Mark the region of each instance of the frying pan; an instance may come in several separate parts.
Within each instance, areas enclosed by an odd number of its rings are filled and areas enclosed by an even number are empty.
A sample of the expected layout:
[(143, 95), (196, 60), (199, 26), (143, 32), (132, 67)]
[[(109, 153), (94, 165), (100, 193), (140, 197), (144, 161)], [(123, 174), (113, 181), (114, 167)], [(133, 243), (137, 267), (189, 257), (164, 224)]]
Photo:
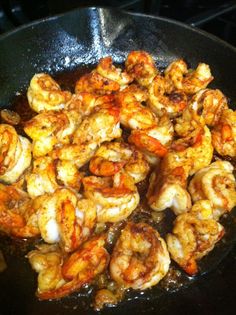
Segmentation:
[[(130, 50), (145, 50), (153, 55), (158, 67), (164, 67), (173, 60), (177, 58), (183, 58), (194, 68), (200, 61), (210, 64), (215, 79), (211, 87), (219, 87), (234, 103), (236, 99), (235, 83), (236, 79), (236, 49), (216, 37), (178, 22), (162, 18), (138, 14), (129, 13), (107, 8), (85, 8), (35, 22), (0, 37), (0, 107), (11, 107), (11, 103), (15, 96), (25, 90), (34, 74), (40, 72), (47, 72), (51, 74), (84, 66), (95, 64), (102, 56), (111, 55), (116, 63), (122, 63)], [(208, 260), (208, 272), (194, 279), (190, 279), (188, 285), (176, 290), (163, 291), (147, 290), (144, 294), (140, 293), (128, 295), (128, 299), (115, 308), (106, 308), (99, 314), (126, 314), (131, 313), (168, 315), (173, 314), (233, 314), (235, 305), (236, 249), (234, 245), (235, 235), (235, 229), (229, 228), (228, 240), (224, 240), (215, 250), (219, 254), (216, 259), (212, 255)], [(89, 301), (84, 290), (80, 294), (82, 298), (75, 294), (60, 301), (48, 301), (38, 302), (34, 295), (36, 288), (36, 275), (31, 269), (23, 254), (17, 253), (18, 241), (1, 238), (0, 246), (5, 256), (8, 267), (4, 272), (0, 273), (0, 315), (39, 315), (52, 314), (57, 315), (96, 314), (89, 306)], [(12, 253), (12, 246), (14, 246), (14, 257)], [(233, 213), (230, 219), (231, 224), (233, 220)]]

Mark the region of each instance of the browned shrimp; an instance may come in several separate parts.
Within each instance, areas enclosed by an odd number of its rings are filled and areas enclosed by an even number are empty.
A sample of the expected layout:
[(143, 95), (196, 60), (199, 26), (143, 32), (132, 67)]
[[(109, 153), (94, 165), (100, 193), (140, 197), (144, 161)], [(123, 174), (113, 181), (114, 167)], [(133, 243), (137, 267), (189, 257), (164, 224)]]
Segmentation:
[(147, 52), (143, 51), (133, 51), (129, 53), (125, 62), (126, 71), (142, 86), (147, 86), (151, 83), (158, 71), (155, 65), (153, 58)]
[(172, 85), (174, 89), (182, 90), (184, 92), (188, 94), (193, 94), (197, 92), (202, 89), (206, 88), (209, 83), (213, 80), (213, 76), (211, 74), (210, 68), (207, 64), (203, 63), (198, 64), (197, 68), (194, 70), (189, 70), (186, 63), (180, 59), (171, 63), (165, 70), (165, 77)]
[(119, 91), (120, 87), (120, 85), (116, 82), (110, 79), (104, 77), (95, 71), (92, 72), (88, 74), (86, 74), (79, 79), (76, 83), (75, 90), (76, 93), (85, 92), (94, 93), (103, 95), (106, 94), (110, 94), (114, 92)]
[(156, 115), (161, 116), (167, 113), (171, 117), (179, 116), (187, 105), (187, 95), (183, 91), (179, 90), (174, 90), (168, 93), (168, 85), (165, 78), (161, 75), (157, 75), (154, 79), (149, 86), (148, 90), (149, 92), (148, 105)]
[(222, 114), (218, 122), (214, 127), (212, 131), (212, 142), (215, 149), (219, 154), (225, 156), (227, 155), (231, 157), (236, 157), (236, 112), (231, 109), (225, 109), (222, 113)]
[(216, 243), (221, 239), (224, 234), (224, 229), (222, 225), (213, 219), (212, 210), (210, 201), (202, 200), (194, 204), (194, 205), (189, 213), (185, 213), (178, 216), (177, 217), (174, 223), (174, 227), (172, 233), (167, 235), (167, 241), (168, 249), (171, 255), (171, 258), (177, 262), (188, 274), (195, 275), (198, 271), (197, 261), (200, 259), (213, 249)]
[(31, 160), (31, 144), (27, 138), (18, 135), (14, 127), (6, 124), (0, 124), (0, 181), (11, 184), (18, 180), (25, 170), (30, 166)]
[(122, 69), (115, 67), (112, 63), (112, 58), (109, 56), (99, 60), (99, 62), (96, 68), (96, 72), (98, 72), (103, 77), (116, 82), (121, 86), (124, 86), (128, 84), (133, 81), (133, 77), (124, 71), (122, 73)]
[(38, 113), (45, 110), (60, 110), (64, 108), (66, 103), (68, 102), (71, 97), (71, 93), (68, 91), (62, 91), (59, 85), (53, 79), (50, 75), (43, 73), (38, 73), (40, 74), (35, 74), (31, 80), (30, 85), (28, 89), (27, 95), (29, 104), (32, 109)]
[(68, 295), (76, 291), (79, 291), (83, 285), (91, 283), (96, 276), (104, 271), (108, 264), (109, 259), (109, 255), (104, 247), (105, 243), (105, 236), (101, 235), (93, 238), (83, 244), (81, 248), (65, 258), (58, 249), (45, 249), (43, 253), (42, 250), (31, 251), (28, 255), (29, 260), (33, 269), (39, 273), (38, 280), (38, 285), (37, 296), (42, 300), (57, 299)]
[(160, 237), (159, 233), (146, 223), (136, 223), (129, 222), (121, 233), (121, 234), (116, 244), (111, 257), (110, 266), (110, 272), (112, 279), (124, 287), (143, 290), (155, 285), (165, 276), (168, 271), (170, 262), (169, 254), (164, 240)]
[(0, 183), (0, 229), (9, 235), (25, 238), (26, 237), (32, 237), (40, 235), (37, 218), (37, 212), (34, 206), (33, 200), (29, 198), (27, 193), (13, 186), (6, 186)]

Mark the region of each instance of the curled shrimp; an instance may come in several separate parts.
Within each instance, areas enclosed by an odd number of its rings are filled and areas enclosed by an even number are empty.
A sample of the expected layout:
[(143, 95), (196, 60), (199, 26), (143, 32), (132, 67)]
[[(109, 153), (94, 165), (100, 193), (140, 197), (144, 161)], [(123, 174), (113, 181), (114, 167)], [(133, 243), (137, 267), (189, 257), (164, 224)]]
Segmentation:
[(218, 122), (214, 127), (212, 131), (212, 143), (215, 149), (220, 155), (234, 157), (236, 156), (236, 112), (231, 109), (225, 109), (222, 113), (222, 114)]
[(96, 221), (96, 207), (92, 200), (78, 197), (75, 192), (67, 188), (59, 188), (52, 194), (48, 194), (38, 197), (38, 224), (43, 240), (48, 243), (59, 243), (62, 248), (67, 252), (71, 252), (79, 247), (81, 243), (88, 239), (92, 232)]
[(173, 169), (167, 173), (163, 167), (164, 163), (162, 161), (160, 168), (153, 172), (150, 178), (150, 182), (147, 195), (149, 205), (153, 210), (158, 211), (162, 211), (170, 207), (176, 215), (186, 212), (191, 208), (191, 198), (186, 188), (187, 182), (187, 178), (183, 167), (177, 167)]
[(52, 193), (58, 188), (63, 185), (65, 185), (78, 190), (80, 189), (81, 180), (81, 176), (77, 168), (73, 162), (64, 160), (62, 161), (58, 160), (54, 160), (49, 156), (46, 156), (35, 159), (33, 163), (33, 169), (26, 177), (27, 186), (27, 190), (31, 198), (37, 197), (46, 193)]
[(212, 211), (210, 201), (202, 200), (194, 204), (190, 212), (179, 215), (174, 222), (174, 227), (172, 233), (167, 235), (167, 245), (172, 259), (179, 265), (190, 275), (195, 275), (198, 271), (197, 261), (199, 260), (214, 248), (215, 244), (224, 236), (224, 230), (223, 226), (212, 218)]
[(172, 93), (167, 93), (168, 89), (167, 84), (165, 78), (158, 74), (151, 83), (148, 88), (149, 93), (148, 104), (152, 111), (159, 116), (161, 116), (166, 113), (171, 117), (179, 116), (184, 109), (187, 105), (187, 95), (182, 91), (174, 90), (170, 92)]
[(30, 165), (31, 161), (31, 144), (27, 138), (18, 135), (14, 127), (6, 124), (0, 124), (0, 181), (10, 184), (16, 182), (19, 178)]
[(211, 201), (213, 209), (214, 218), (217, 219), (223, 214), (232, 210), (235, 205), (236, 207), (236, 196), (235, 179), (233, 173), (234, 168), (229, 162), (225, 161), (216, 161), (211, 164), (207, 167), (200, 170), (195, 174), (189, 185), (189, 191), (191, 195), (194, 202), (203, 199), (207, 199)]
[(168, 153), (165, 158), (165, 163), (167, 169), (171, 167), (173, 168), (176, 166), (183, 166), (189, 175), (193, 175), (197, 171), (202, 168), (208, 166), (211, 162), (213, 155), (213, 147), (210, 140), (212, 140), (210, 131), (207, 126), (202, 127), (201, 124), (187, 136), (179, 139), (173, 142), (171, 146), (171, 149)]
[(39, 112), (47, 110), (60, 110), (64, 108), (66, 103), (68, 102), (71, 97), (71, 93), (68, 91), (62, 91), (59, 85), (53, 79), (50, 75), (43, 73), (38, 73), (40, 74), (35, 74), (31, 80), (30, 85), (27, 92), (27, 96), (30, 107), (35, 111), (39, 113)]
[(91, 283), (96, 276), (104, 271), (108, 264), (109, 259), (109, 255), (104, 247), (105, 243), (105, 239), (104, 234), (93, 238), (84, 243), (79, 249), (67, 257), (64, 258), (58, 249), (56, 250), (50, 249), (44, 253), (39, 250), (33, 251), (28, 254), (28, 257), (31, 264), (32, 268), (39, 272), (38, 281), (38, 286), (37, 295), (40, 300), (57, 299), (68, 295), (76, 291), (78, 291), (86, 284)]
[(27, 193), (13, 186), (6, 186), (0, 183), (0, 230), (4, 231), (6, 234), (17, 237), (32, 237), (40, 235), (37, 222), (37, 215), (35, 207), (33, 201), (29, 197)]
[(114, 95), (99, 95), (92, 93), (85, 92), (81, 92), (77, 94), (73, 94), (71, 100), (66, 104), (66, 108), (70, 111), (71, 110), (78, 111), (82, 116), (82, 117), (90, 115), (94, 110), (95, 108), (100, 106), (104, 106), (104, 104), (112, 104), (114, 100)]
[(166, 274), (169, 268), (170, 260), (165, 241), (160, 237), (159, 233), (146, 223), (137, 223), (129, 222), (123, 230), (113, 250), (110, 263), (110, 272), (112, 279), (116, 281), (119, 284), (128, 288), (143, 290), (156, 285)]
[(148, 90), (144, 87), (135, 84), (131, 84), (126, 87), (127, 88), (122, 89), (122, 92), (125, 93), (132, 94), (138, 102), (146, 102), (148, 98)]
[(192, 98), (189, 106), (200, 115), (202, 116), (206, 124), (207, 125), (212, 127), (213, 126), (217, 125), (220, 118), (222, 114), (223, 110), (228, 108), (227, 100), (226, 98), (220, 90), (216, 89), (217, 90), (209, 89), (202, 89), (193, 96)]
[(183, 60), (179, 59), (171, 63), (165, 70), (165, 76), (166, 80), (170, 82), (174, 89), (180, 90), (188, 94), (194, 94), (200, 90), (206, 88), (209, 83), (213, 80), (213, 76), (211, 74), (210, 68), (207, 64), (203, 63), (199, 63), (195, 70), (188, 70), (187, 65)]
[(93, 93), (102, 95), (107, 94), (111, 94), (111, 93), (119, 91), (120, 87), (119, 83), (116, 82), (108, 78), (104, 77), (94, 70), (93, 72), (83, 75), (76, 83), (75, 87), (75, 91), (76, 93), (85, 92)]
[(119, 172), (122, 168), (133, 178), (135, 183), (137, 183), (144, 179), (149, 171), (149, 166), (142, 153), (137, 150), (133, 147), (123, 142), (108, 142), (102, 144), (96, 152), (92, 159), (91, 159), (89, 168), (92, 173), (98, 176), (111, 176)]
[(134, 77), (135, 80), (142, 86), (148, 86), (152, 81), (156, 75), (158, 71), (155, 65), (153, 58), (147, 52), (143, 51), (133, 51), (129, 53), (125, 62), (125, 67), (128, 74)]
[(37, 115), (30, 120), (25, 123), (24, 128), (25, 133), (33, 140), (33, 154), (35, 158), (46, 155), (52, 151), (54, 147), (63, 144), (69, 143), (72, 135), (82, 121), (82, 117), (77, 111), (73, 110), (68, 111), (65, 110), (56, 112), (52, 111), (46, 111)]
[[(159, 121), (157, 125), (147, 129), (143, 130), (133, 130), (130, 135), (128, 139), (129, 142), (132, 143), (140, 150), (144, 153), (149, 163), (152, 164), (153, 158), (162, 157), (166, 155), (168, 151), (168, 147), (173, 139), (174, 131), (173, 125), (169, 118), (165, 114)], [(154, 165), (156, 164), (156, 160), (154, 158)]]
[(116, 102), (118, 106), (119, 104), (120, 110), (120, 116), (121, 124), (130, 129), (146, 129), (156, 125), (157, 121), (157, 119), (154, 113), (148, 108), (144, 106), (139, 102), (138, 102), (136, 98), (132, 93), (128, 92), (121, 92), (116, 95)]
[(97, 206), (97, 222), (117, 222), (127, 218), (133, 211), (137, 206), (139, 202), (139, 195), (136, 187), (133, 180), (129, 175), (125, 173), (119, 172), (114, 175), (113, 178), (106, 177), (102, 178), (93, 176), (86, 177), (82, 180), (84, 187), (84, 195), (89, 199), (93, 200)]
[(63, 160), (74, 161), (75, 165), (79, 168), (89, 161), (92, 157), (100, 144), (106, 141), (110, 141), (121, 136), (122, 131), (120, 128), (120, 112), (118, 108), (111, 104), (108, 104), (105, 106), (97, 109), (90, 115), (84, 118), (84, 119), (73, 135), (73, 140), (72, 144), (65, 145), (60, 148), (56, 148), (52, 153), (53, 158)]
[(109, 55), (108, 57), (102, 58), (100, 59), (98, 64), (96, 68), (96, 72), (98, 72), (103, 77), (116, 82), (121, 86), (124, 86), (130, 83), (133, 79), (129, 74), (124, 71), (122, 73), (122, 69), (118, 68), (115, 67), (112, 63), (112, 59)]

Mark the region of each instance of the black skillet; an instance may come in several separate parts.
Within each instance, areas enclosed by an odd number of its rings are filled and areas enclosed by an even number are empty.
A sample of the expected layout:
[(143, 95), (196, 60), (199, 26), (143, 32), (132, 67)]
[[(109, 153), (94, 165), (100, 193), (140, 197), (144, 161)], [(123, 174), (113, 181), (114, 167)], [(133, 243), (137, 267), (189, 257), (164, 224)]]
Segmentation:
[[(210, 64), (215, 79), (211, 87), (218, 87), (231, 99), (232, 103), (236, 101), (236, 49), (217, 38), (198, 30), (192, 28), (181, 23), (161, 18), (123, 12), (112, 9), (89, 8), (78, 10), (30, 24), (0, 37), (0, 108), (11, 107), (12, 102), (16, 95), (25, 90), (31, 77), (36, 73), (44, 71), (52, 74), (82, 66), (95, 64), (102, 56), (111, 55), (116, 63), (122, 63), (130, 50), (146, 50), (154, 56), (157, 66), (163, 68), (175, 58), (184, 58), (193, 68), (200, 61)], [(224, 220), (228, 230), (225, 239), (203, 263), (202, 275), (194, 279), (189, 279), (185, 282), (185, 286), (177, 290), (149, 290), (143, 294), (132, 294), (116, 308), (107, 308), (100, 314), (155, 314), (164, 315), (197, 314), (201, 315), (220, 314), (235, 314), (236, 301), (235, 286), (236, 274), (235, 221), (232, 215)], [(0, 315), (43, 315), (52, 314), (56, 315), (95, 314), (89, 306), (86, 290), (80, 295), (86, 295), (79, 299), (76, 294), (59, 301), (38, 302), (34, 295), (36, 287), (36, 276), (32, 271), (22, 253), (22, 242), (15, 242), (13, 248), (11, 240), (1, 238), (0, 245), (7, 261), (8, 268), (0, 274)]]

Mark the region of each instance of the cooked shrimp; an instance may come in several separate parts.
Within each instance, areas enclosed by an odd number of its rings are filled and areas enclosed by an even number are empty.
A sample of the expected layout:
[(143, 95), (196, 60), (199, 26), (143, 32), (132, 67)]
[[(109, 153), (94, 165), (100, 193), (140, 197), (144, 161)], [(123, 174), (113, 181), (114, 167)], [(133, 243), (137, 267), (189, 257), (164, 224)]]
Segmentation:
[(50, 75), (43, 73), (38, 73), (40, 74), (35, 74), (31, 80), (30, 85), (28, 89), (27, 95), (29, 104), (32, 109), (38, 113), (42, 111), (49, 110), (60, 110), (64, 108), (66, 103), (71, 97), (71, 93), (68, 91), (62, 91), (59, 85), (54, 81)]
[(81, 182), (81, 176), (77, 168), (73, 162), (64, 160), (63, 161), (53, 160), (50, 156), (46, 156), (35, 159), (33, 163), (33, 169), (26, 177), (27, 186), (27, 190), (31, 198), (37, 197), (46, 193), (52, 193), (58, 188), (62, 185), (65, 185), (79, 190)]
[(24, 130), (29, 137), (33, 139), (33, 154), (35, 158), (46, 155), (52, 151), (55, 146), (62, 144), (66, 144), (70, 142), (70, 138), (81, 122), (82, 118), (81, 114), (75, 110), (65, 110), (56, 112), (52, 111), (46, 111), (37, 115), (30, 120), (25, 123)]
[(222, 113), (222, 114), (218, 122), (214, 127), (212, 131), (212, 143), (215, 149), (219, 154), (224, 156), (227, 155), (231, 157), (236, 157), (236, 112), (231, 109), (225, 109)]
[(147, 129), (143, 130), (133, 130), (130, 135), (128, 139), (129, 142), (135, 144), (135, 146), (143, 152), (148, 155), (154, 155), (152, 156), (162, 157), (166, 155), (168, 150), (167, 151), (167, 146), (171, 143), (174, 134), (174, 130), (173, 125), (169, 118), (165, 114), (159, 121), (157, 125)]
[(122, 89), (122, 92), (125, 93), (132, 94), (138, 102), (143, 102), (147, 101), (148, 97), (148, 90), (144, 87), (134, 84), (130, 84), (124, 89)]
[(112, 279), (116, 281), (119, 284), (128, 288), (143, 290), (151, 287), (157, 284), (166, 274), (169, 268), (170, 260), (165, 241), (160, 237), (159, 233), (146, 223), (136, 223), (129, 222), (123, 230), (115, 246), (111, 257), (110, 266), (110, 272)]
[(162, 75), (157, 75), (151, 83), (148, 88), (149, 92), (149, 96), (147, 104), (156, 115), (161, 116), (167, 113), (171, 117), (179, 116), (184, 109), (187, 105), (187, 95), (182, 91), (174, 90), (168, 93), (168, 87), (165, 79)]
[(99, 106), (103, 106), (105, 104), (111, 104), (114, 100), (114, 95), (99, 95), (91, 93), (85, 92), (80, 92), (80, 93), (72, 95), (72, 97), (68, 103), (67, 102), (66, 107), (69, 111), (72, 110), (78, 111), (82, 116), (87, 116), (91, 114), (95, 108)]
[(158, 72), (153, 59), (147, 52), (143, 51), (133, 51), (129, 53), (125, 62), (125, 67), (128, 74), (134, 77), (135, 80), (142, 86), (148, 86), (152, 81)]
[(115, 106), (111, 104), (107, 104), (106, 106), (99, 108), (89, 116), (84, 119), (79, 127), (75, 132), (73, 142), (75, 144), (79, 144), (91, 142), (95, 143), (98, 145), (106, 141), (110, 141), (121, 136), (121, 132), (119, 121), (120, 123), (120, 110)]
[(147, 195), (149, 205), (153, 210), (158, 211), (162, 211), (170, 207), (176, 215), (186, 212), (191, 208), (191, 197), (186, 189), (187, 179), (184, 168), (182, 167), (177, 167), (166, 173), (164, 166), (163, 168), (164, 164), (162, 161), (160, 168), (153, 172), (150, 178), (150, 182)]
[(119, 104), (120, 110), (120, 118), (121, 124), (130, 129), (141, 129), (141, 130), (153, 127), (157, 124), (157, 119), (154, 113), (148, 108), (144, 106), (139, 102), (137, 100), (133, 94), (128, 92), (121, 92), (116, 95), (116, 102), (118, 106)]
[(109, 258), (109, 255), (104, 247), (105, 243), (105, 237), (103, 236), (98, 236), (91, 239), (82, 245), (82, 247), (73, 253), (68, 258), (64, 258), (58, 249), (45, 251), (42, 253), (41, 249), (29, 253), (28, 257), (33, 269), (39, 272), (37, 296), (42, 300), (53, 299), (57, 299), (63, 297), (80, 290), (83, 285), (91, 283), (96, 276), (104, 271), (107, 266)]
[(206, 88), (209, 83), (213, 80), (210, 69), (208, 65), (204, 63), (199, 63), (195, 70), (188, 70), (187, 65), (183, 60), (179, 59), (171, 63), (165, 70), (165, 77), (167, 81), (171, 82), (174, 89), (180, 90), (188, 94), (193, 94), (197, 92), (202, 89)]
[(17, 237), (31, 237), (38, 236), (40, 233), (37, 222), (37, 215), (34, 206), (33, 201), (29, 197), (27, 193), (13, 186), (5, 186), (2, 184), (0, 184), (0, 229), (9, 235)]
[(110, 104), (106, 104), (106, 106), (103, 105), (101, 108), (97, 108), (92, 114), (84, 118), (84, 119), (78, 128), (75, 132), (73, 136), (73, 144), (65, 145), (60, 148), (55, 149), (52, 153), (53, 158), (63, 160), (73, 161), (78, 168), (79, 168), (89, 161), (92, 157), (100, 144), (106, 141), (110, 141), (121, 136), (122, 131), (120, 128), (119, 120), (120, 116), (119, 108), (116, 107)]
[(94, 174), (98, 176), (111, 176), (119, 172), (122, 168), (133, 178), (135, 183), (139, 182), (145, 178), (149, 170), (149, 166), (142, 153), (135, 149), (134, 147), (123, 142), (108, 142), (101, 145), (90, 162), (90, 171)]
[(208, 166), (211, 162), (213, 155), (213, 148), (211, 142), (211, 134), (209, 129), (205, 126), (204, 128), (200, 126), (197, 128), (187, 136), (183, 138), (177, 140), (172, 143), (171, 149), (168, 153), (165, 158), (166, 168), (173, 168), (177, 166), (183, 166), (189, 175), (193, 175), (197, 171), (202, 168)]
[(59, 246), (54, 244), (52, 245), (45, 244), (41, 244), (36, 246), (37, 249), (31, 251), (27, 254), (27, 258), (28, 258), (31, 266), (38, 274), (38, 292), (42, 292), (54, 289), (61, 286), (66, 282), (62, 276), (61, 269), (63, 262), (63, 254)]
[(235, 179), (233, 173), (234, 168), (229, 162), (225, 161), (217, 161), (198, 171), (194, 176), (189, 185), (189, 191), (191, 195), (194, 202), (203, 199), (207, 199), (211, 201), (213, 209), (214, 218), (217, 219), (223, 214), (231, 211), (236, 204), (236, 194)]
[(139, 195), (136, 187), (133, 180), (129, 175), (125, 173), (119, 172), (114, 175), (113, 178), (106, 177), (102, 178), (93, 176), (86, 177), (82, 180), (84, 187), (84, 195), (89, 199), (94, 201), (97, 206), (97, 222), (117, 222), (126, 219), (132, 212), (137, 206), (139, 202)]
[(119, 91), (120, 87), (120, 85), (116, 82), (101, 75), (95, 71), (91, 72), (91, 73), (83, 75), (76, 83), (75, 90), (76, 93), (85, 92), (93, 93), (102, 95), (107, 94), (111, 94), (111, 93)]
[(120, 86), (124, 86), (130, 83), (134, 79), (129, 74), (124, 71), (122, 73), (122, 69), (118, 68), (115, 67), (112, 63), (112, 59), (109, 55), (108, 57), (102, 58), (100, 59), (98, 64), (96, 68), (96, 72), (97, 72), (102, 76), (113, 81), (117, 82)]
[(5, 124), (0, 124), (0, 181), (7, 183), (13, 183), (19, 179), (19, 178), (30, 165), (31, 161), (31, 144), (27, 138), (18, 135), (16, 131), (12, 126)]
[(96, 207), (92, 200), (89, 200), (81, 198), (68, 188), (61, 188), (56, 190), (53, 194), (44, 195), (40, 197), (39, 201), (38, 216), (38, 224), (43, 240), (48, 243), (55, 243), (59, 242), (60, 246), (67, 252), (73, 251), (79, 247), (81, 243), (88, 239), (93, 229), (96, 222)]
[(212, 210), (209, 201), (202, 200), (193, 205), (192, 210), (188, 213), (181, 214), (175, 219), (174, 226), (172, 233), (167, 235), (167, 246), (173, 260), (177, 262), (188, 274), (195, 275), (198, 271), (197, 261), (200, 259), (213, 249), (216, 243), (221, 239), (224, 234), (224, 230), (223, 226), (212, 218)]
[(193, 96), (190, 103), (190, 107), (201, 115), (208, 126), (213, 126), (217, 125), (218, 122), (224, 109), (228, 108), (227, 100), (226, 98), (220, 90), (216, 89), (217, 90), (209, 89), (202, 89)]

